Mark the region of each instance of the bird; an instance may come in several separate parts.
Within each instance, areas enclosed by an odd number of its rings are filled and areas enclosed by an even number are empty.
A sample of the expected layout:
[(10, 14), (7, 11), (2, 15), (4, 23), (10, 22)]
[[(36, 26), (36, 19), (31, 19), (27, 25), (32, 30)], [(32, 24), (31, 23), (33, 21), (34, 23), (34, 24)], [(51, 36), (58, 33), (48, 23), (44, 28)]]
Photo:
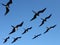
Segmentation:
[(37, 12), (36, 12), (32, 10), (33, 13), (35, 13), (33, 17), (30, 21), (31, 21), (37, 18), (38, 15), (39, 17), (39, 14), (44, 12), (46, 9), (47, 8), (45, 8), (41, 10)]
[(45, 34), (46, 33), (51, 29), (57, 26), (55, 25), (54, 25), (50, 27), (47, 27), (46, 31), (42, 34)]
[(30, 28), (25, 29), (23, 33), (21, 34), (24, 34), (30, 30), (31, 28), (32, 30), (32, 27), (28, 27)]
[(46, 19), (41, 18), (42, 22), (39, 26), (42, 26), (47, 20), (48, 19), (53, 15), (51, 13), (50, 15), (45, 18)]
[(5, 5), (6, 4), (1, 4), (6, 7), (6, 11), (5, 14), (6, 16), (9, 11), (10, 11), (9, 8), (10, 4), (12, 4), (12, 0), (8, 0), (10, 1)]
[(34, 35), (34, 37), (32, 39), (38, 38), (37, 37), (42, 35), (43, 34), (39, 34), (38, 35)]
[(6, 43), (7, 41), (10, 37), (6, 37), (8, 38), (5, 38), (3, 43)]
[(16, 42), (19, 38), (23, 38), (21, 37), (18, 37), (14, 38), (14, 40), (10, 43), (12, 43)]
[(14, 27), (15, 26), (11, 25), (13, 28), (11, 32), (8, 34), (11, 34), (18, 30), (19, 29), (17, 28), (22, 26), (24, 22), (22, 20), (22, 22)]

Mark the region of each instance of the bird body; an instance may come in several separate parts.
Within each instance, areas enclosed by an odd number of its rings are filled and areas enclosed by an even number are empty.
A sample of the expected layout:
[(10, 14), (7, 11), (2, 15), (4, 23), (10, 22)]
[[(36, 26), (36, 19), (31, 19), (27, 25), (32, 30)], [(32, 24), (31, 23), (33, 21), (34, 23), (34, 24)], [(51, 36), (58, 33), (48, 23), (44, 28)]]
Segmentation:
[(51, 13), (50, 15), (45, 18), (46, 19), (41, 18), (42, 22), (39, 26), (42, 26), (47, 20), (48, 19), (53, 15)]
[(47, 27), (47, 29), (44, 33), (44, 34), (48, 32), (48, 31), (56, 26), (57, 25), (54, 25), (50, 27)]
[(25, 30), (22, 34), (25, 34), (27, 32), (31, 29), (33, 28), (31, 27), (26, 29)]
[(18, 37), (14, 38), (15, 39), (11, 42), (13, 43), (15, 42), (20, 38), (22, 37)]
[(30, 21), (31, 21), (37, 18), (38, 15), (39, 17), (39, 14), (44, 12), (46, 9), (45, 7), (44, 9), (37, 12), (36, 12), (32, 10), (33, 12), (34, 13), (35, 13), (33, 17)]
[(20, 28), (23, 24), (23, 22), (19, 23), (21, 24), (15, 26), (15, 27), (12, 25), (11, 25), (13, 28), (11, 32), (8, 34), (11, 34), (17, 31), (19, 26)]
[(43, 35), (41, 34), (37, 34), (39, 35), (35, 35), (32, 39), (38, 38), (36, 37)]
[(10, 37), (6, 37), (8, 38), (5, 38), (3, 43), (6, 43), (7, 41)]
[(9, 11), (9, 5), (12, 4), (12, 0), (8, 0), (10, 1), (5, 5), (6, 4), (1, 4), (6, 7), (6, 11), (5, 14), (6, 16)]

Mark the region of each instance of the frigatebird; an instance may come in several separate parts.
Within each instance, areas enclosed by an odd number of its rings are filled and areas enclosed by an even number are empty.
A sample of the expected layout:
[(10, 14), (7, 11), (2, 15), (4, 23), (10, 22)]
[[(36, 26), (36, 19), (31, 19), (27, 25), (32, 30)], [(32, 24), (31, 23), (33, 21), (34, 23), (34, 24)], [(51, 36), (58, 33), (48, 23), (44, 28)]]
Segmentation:
[(10, 37), (6, 37), (8, 38), (5, 38), (3, 43), (6, 43), (7, 41)]
[(6, 11), (5, 14), (6, 16), (9, 11), (9, 7), (11, 3), (12, 5), (12, 0), (8, 0), (10, 1), (5, 5), (6, 4), (1, 4), (6, 7)]
[(31, 28), (32, 30), (32, 27), (28, 27), (30, 28), (25, 29), (23, 33), (21, 34), (24, 34), (30, 30)]
[(24, 22), (21, 22), (21, 23), (15, 26), (15, 27), (12, 25), (11, 25), (13, 28), (11, 32), (8, 34), (11, 34), (15, 32), (15, 31), (19, 29), (17, 28), (22, 26)]
[(39, 34), (38, 35), (34, 35), (34, 37), (32, 39), (38, 38), (37, 37), (42, 35), (43, 34)]
[(51, 13), (50, 15), (45, 18), (46, 19), (41, 18), (42, 22), (39, 26), (42, 26), (47, 20), (48, 19), (53, 15)]
[(47, 30), (43, 33), (45, 34), (46, 33), (51, 29), (57, 26), (55, 25), (54, 25), (50, 27), (47, 27)]
[(45, 8), (41, 10), (37, 12), (36, 12), (32, 10), (33, 12), (34, 13), (35, 13), (33, 17), (30, 21), (31, 21), (37, 18), (38, 15), (39, 17), (39, 14), (44, 12), (46, 9), (47, 8)]
[(14, 40), (10, 43), (12, 43), (16, 42), (19, 38), (23, 38), (21, 37), (18, 37), (14, 38)]

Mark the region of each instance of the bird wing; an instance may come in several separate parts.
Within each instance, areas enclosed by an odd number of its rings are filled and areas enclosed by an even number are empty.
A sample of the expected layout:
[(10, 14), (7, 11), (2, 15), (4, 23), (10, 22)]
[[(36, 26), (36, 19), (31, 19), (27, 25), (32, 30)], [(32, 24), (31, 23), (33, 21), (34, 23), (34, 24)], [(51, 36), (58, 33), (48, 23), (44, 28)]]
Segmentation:
[(52, 15), (51, 13), (50, 15), (45, 18), (45, 19), (49, 19)]
[(18, 39), (15, 39), (11, 42), (13, 43)]
[(37, 16), (35, 14), (32, 19), (30, 21), (34, 20)]
[(8, 42), (6, 41), (10, 38), (8, 36), (6, 39), (5, 38), (3, 43)]
[(6, 9), (5, 15), (7, 15), (8, 11), (9, 13), (9, 8), (7, 6)]
[(47, 9), (45, 8), (42, 10), (38, 11), (38, 13), (42, 13)]
[(38, 36), (41, 36), (43, 34), (38, 34)]
[(25, 34), (26, 33), (26, 29), (25, 31), (21, 34)]
[(15, 27), (21, 27), (22, 26), (24, 22), (22, 22)]
[(10, 1), (7, 3), (8, 7), (11, 3), (12, 5), (12, 0), (8, 0)]
[(47, 29), (44, 33), (44, 34), (48, 32), (50, 30)]
[(49, 27), (52, 28), (56, 27), (56, 25), (55, 25), (53, 26)]
[(15, 32), (15, 28), (13, 28), (13, 30), (8, 34), (11, 34)]
[(34, 39), (38, 36), (35, 36), (31, 39)]
[(41, 24), (39, 25), (42, 26), (43, 25), (45, 21), (43, 20)]

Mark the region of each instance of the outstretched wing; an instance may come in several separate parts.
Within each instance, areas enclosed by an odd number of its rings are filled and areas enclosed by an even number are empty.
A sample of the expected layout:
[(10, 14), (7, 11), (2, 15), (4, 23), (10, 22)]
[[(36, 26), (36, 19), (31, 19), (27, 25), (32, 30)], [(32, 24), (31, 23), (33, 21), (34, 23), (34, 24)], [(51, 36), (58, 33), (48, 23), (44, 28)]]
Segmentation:
[(49, 27), (52, 28), (56, 27), (56, 25), (55, 25), (53, 26)]
[(12, 0), (8, 0), (10, 1), (6, 4), (6, 5), (10, 6), (8, 5), (12, 4)]
[(22, 34), (24, 34), (28, 31), (26, 29)]
[(24, 22), (21, 22), (20, 24), (15, 27), (21, 27), (22, 26)]
[(9, 13), (9, 8), (7, 6), (6, 9), (5, 15), (7, 15), (8, 11)]
[(49, 19), (52, 15), (51, 13), (49, 16), (44, 19)]
[(32, 19), (30, 21), (34, 20), (37, 16), (38, 15), (34, 15)]
[(42, 10), (38, 11), (38, 13), (42, 13), (47, 9), (45, 8)]
[(44, 34), (48, 32), (50, 30), (47, 29), (44, 33)]
[(39, 25), (42, 26), (43, 25), (45, 21), (43, 20), (41, 24)]
[(3, 43), (6, 43), (9, 38), (8, 36), (6, 39), (5, 38)]
[(11, 34), (15, 32), (15, 28), (13, 28), (13, 30), (8, 34)]

